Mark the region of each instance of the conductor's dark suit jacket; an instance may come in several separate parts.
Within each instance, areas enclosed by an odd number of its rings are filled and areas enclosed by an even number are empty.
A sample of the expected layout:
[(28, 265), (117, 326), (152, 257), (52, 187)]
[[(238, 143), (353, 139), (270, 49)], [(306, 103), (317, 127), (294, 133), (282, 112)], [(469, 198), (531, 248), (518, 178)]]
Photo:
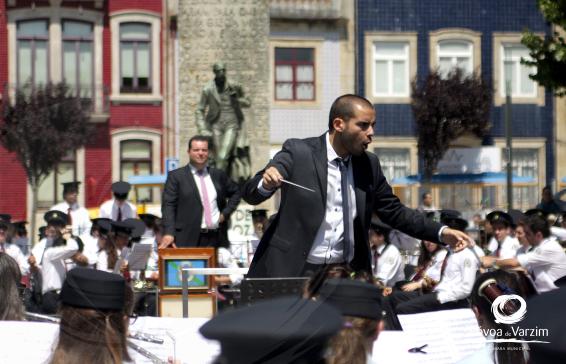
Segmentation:
[[(174, 235), (176, 247), (196, 247), (198, 242), (203, 214), (203, 208), (198, 189), (189, 165), (183, 167), (168, 173), (162, 197), (162, 218), (165, 234)], [(209, 167), (208, 170), (217, 194), (217, 202), (219, 211), (225, 216), (225, 221), (219, 225), (220, 233), (219, 246), (228, 246), (227, 229), (230, 216), (237, 207), (241, 198), (239, 186), (228, 177), (226, 173), (221, 170)]]
[[(284, 183), (281, 187), (281, 201), (279, 211), (263, 236), (255, 253), (249, 272), (248, 277), (291, 277), (300, 275), (312, 246), (317, 232), (325, 216), (327, 193), (327, 165), (326, 134), (316, 138), (300, 139), (290, 139), (285, 142), (281, 150), (266, 167), (275, 166), (284, 179), (315, 190), (316, 194)], [(377, 156), (367, 151), (360, 156), (352, 156), (352, 162), (357, 212), (357, 216), (354, 221), (354, 257), (350, 265), (356, 270), (370, 271), (371, 267), (368, 233), (372, 212), (376, 213), (382, 220), (397, 229), (415, 237), (437, 242), (440, 224), (426, 220), (423, 215), (403, 205), (393, 193), (384, 176)], [(243, 199), (253, 205), (260, 203), (268, 198), (259, 193), (258, 185), (265, 170), (261, 170), (243, 186)]]

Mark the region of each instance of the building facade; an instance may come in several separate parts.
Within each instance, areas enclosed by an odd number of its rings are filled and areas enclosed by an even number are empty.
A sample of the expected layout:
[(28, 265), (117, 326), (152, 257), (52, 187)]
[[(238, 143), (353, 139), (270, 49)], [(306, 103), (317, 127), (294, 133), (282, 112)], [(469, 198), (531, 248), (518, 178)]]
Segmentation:
[[(528, 57), (528, 50), (520, 44), (522, 30), (528, 28), (539, 34), (550, 34), (551, 29), (538, 10), (534, 0), (492, 2), (485, 0), (472, 1), (436, 0), (430, 1), (360, 0), (356, 2), (357, 65), (357, 93), (364, 95), (376, 105), (377, 117), (375, 150), (390, 180), (421, 172), (418, 154), (415, 124), (410, 104), (411, 82), (415, 78), (422, 81), (430, 71), (437, 68), (442, 72), (448, 72), (456, 66), (467, 72), (479, 72), (486, 81), (493, 86), (493, 98), (490, 116), (492, 138), (496, 146), (505, 147), (504, 109), (506, 80), (511, 80), (513, 147), (513, 170), (516, 175), (533, 178), (533, 183), (514, 187), (514, 204), (516, 208), (532, 207), (540, 199), (540, 190), (544, 185), (556, 182), (554, 150), (553, 99), (551, 93), (528, 78), (529, 68), (521, 64), (521, 57)], [(435, 200), (440, 206), (468, 209), (503, 207), (506, 200), (504, 186), (478, 186), (474, 188), (461, 185), (432, 187)], [(418, 189), (408, 188), (402, 191), (404, 200), (413, 206), (418, 203)], [(481, 141), (467, 138), (454, 142), (459, 146), (479, 145)]]
[[(83, 206), (96, 207), (111, 196), (110, 187), (114, 181), (127, 180), (129, 176), (139, 174), (157, 174), (162, 172), (163, 156), (170, 153), (163, 144), (170, 136), (172, 85), (165, 64), (172, 61), (173, 57), (168, 57), (171, 40), (174, 36), (174, 24), (167, 16), (166, 2), (161, 0), (32, 1), (26, 0), (7, 0), (0, 2), (0, 84), (5, 85), (2, 103), (6, 102), (10, 92), (26, 83), (39, 84), (64, 81), (83, 98), (91, 99), (92, 108), (90, 121), (95, 130), (83, 147), (70, 153), (40, 186), (39, 197), (40, 212), (62, 200), (62, 183), (74, 180), (81, 181), (79, 199)], [(16, 218), (29, 218), (31, 195), (24, 172), (12, 154), (0, 147), (0, 160), (6, 172), (0, 175), (0, 188), (2, 192), (0, 211), (11, 213)], [(138, 199), (156, 202), (160, 199), (159, 194), (147, 189), (140, 191)]]

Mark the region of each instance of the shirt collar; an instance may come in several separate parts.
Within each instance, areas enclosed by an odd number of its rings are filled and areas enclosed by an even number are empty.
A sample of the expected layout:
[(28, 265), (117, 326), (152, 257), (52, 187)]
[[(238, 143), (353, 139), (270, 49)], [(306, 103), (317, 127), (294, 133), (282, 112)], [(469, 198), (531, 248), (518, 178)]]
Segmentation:
[[(326, 146), (327, 158), (328, 161), (333, 161), (337, 158), (341, 158), (336, 152), (330, 142), (329, 136), (329, 132), (326, 132), (325, 138), (326, 142)], [(350, 160), (350, 155), (343, 159), (347, 162)]]
[[(197, 168), (193, 166), (193, 165), (189, 163), (189, 166), (192, 174), (195, 175), (199, 172), (198, 171)], [(205, 171), (205, 175), (208, 171), (208, 165), (206, 165), (203, 170)]]

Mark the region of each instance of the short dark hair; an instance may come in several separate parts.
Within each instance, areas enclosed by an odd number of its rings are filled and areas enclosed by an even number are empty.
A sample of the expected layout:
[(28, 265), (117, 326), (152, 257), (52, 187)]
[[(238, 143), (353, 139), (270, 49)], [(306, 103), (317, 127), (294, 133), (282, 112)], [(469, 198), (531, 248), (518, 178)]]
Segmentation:
[(430, 191), (425, 191), (427, 192), (423, 192), (421, 196), (421, 200), (424, 200), (427, 195), (431, 195), (432, 196)]
[(369, 101), (365, 98), (357, 95), (351, 94), (346, 94), (337, 98), (333, 103), (330, 109), (328, 126), (329, 130), (333, 130), (333, 120), (337, 118), (341, 118), (347, 121), (354, 116), (354, 111), (353, 104), (359, 104), (369, 108), (374, 109), (374, 105)]
[(211, 141), (209, 137), (201, 135), (196, 135), (192, 137), (191, 137), (188, 142), (188, 150), (190, 150), (193, 141), (205, 141), (208, 143), (208, 147), (210, 150), (211, 146)]
[(526, 218), (524, 225), (528, 227), (532, 232), (535, 235), (538, 231), (542, 234), (544, 238), (548, 238), (550, 235), (550, 228), (546, 220), (541, 217), (536, 215), (533, 215)]

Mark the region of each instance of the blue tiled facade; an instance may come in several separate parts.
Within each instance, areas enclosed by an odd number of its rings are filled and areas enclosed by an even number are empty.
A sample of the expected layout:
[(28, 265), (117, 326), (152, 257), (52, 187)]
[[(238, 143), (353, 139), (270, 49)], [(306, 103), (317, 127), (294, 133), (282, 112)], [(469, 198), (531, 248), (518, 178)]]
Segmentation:
[[(493, 61), (492, 36), (494, 32), (508, 32), (519, 33), (527, 28), (536, 32), (550, 34), (551, 29), (537, 9), (536, 0), (425, 0), (357, 0), (357, 19), (356, 23), (358, 40), (357, 93), (365, 95), (365, 82), (366, 73), (364, 62), (365, 57), (364, 34), (369, 31), (404, 32), (417, 32), (417, 77), (420, 81), (428, 74), (430, 58), (429, 51), (429, 32), (447, 28), (464, 28), (481, 33), (481, 65), (482, 75), (488, 83), (492, 84)], [(547, 139), (546, 150), (546, 175), (548, 184), (554, 177), (553, 132), (553, 99), (550, 92), (545, 93), (545, 105), (529, 104), (514, 105), (512, 109), (513, 137), (543, 137)], [(376, 136), (414, 136), (415, 128), (410, 104), (378, 104)], [(492, 137), (504, 137), (504, 111), (502, 107), (493, 106), (490, 116), (493, 127)]]

